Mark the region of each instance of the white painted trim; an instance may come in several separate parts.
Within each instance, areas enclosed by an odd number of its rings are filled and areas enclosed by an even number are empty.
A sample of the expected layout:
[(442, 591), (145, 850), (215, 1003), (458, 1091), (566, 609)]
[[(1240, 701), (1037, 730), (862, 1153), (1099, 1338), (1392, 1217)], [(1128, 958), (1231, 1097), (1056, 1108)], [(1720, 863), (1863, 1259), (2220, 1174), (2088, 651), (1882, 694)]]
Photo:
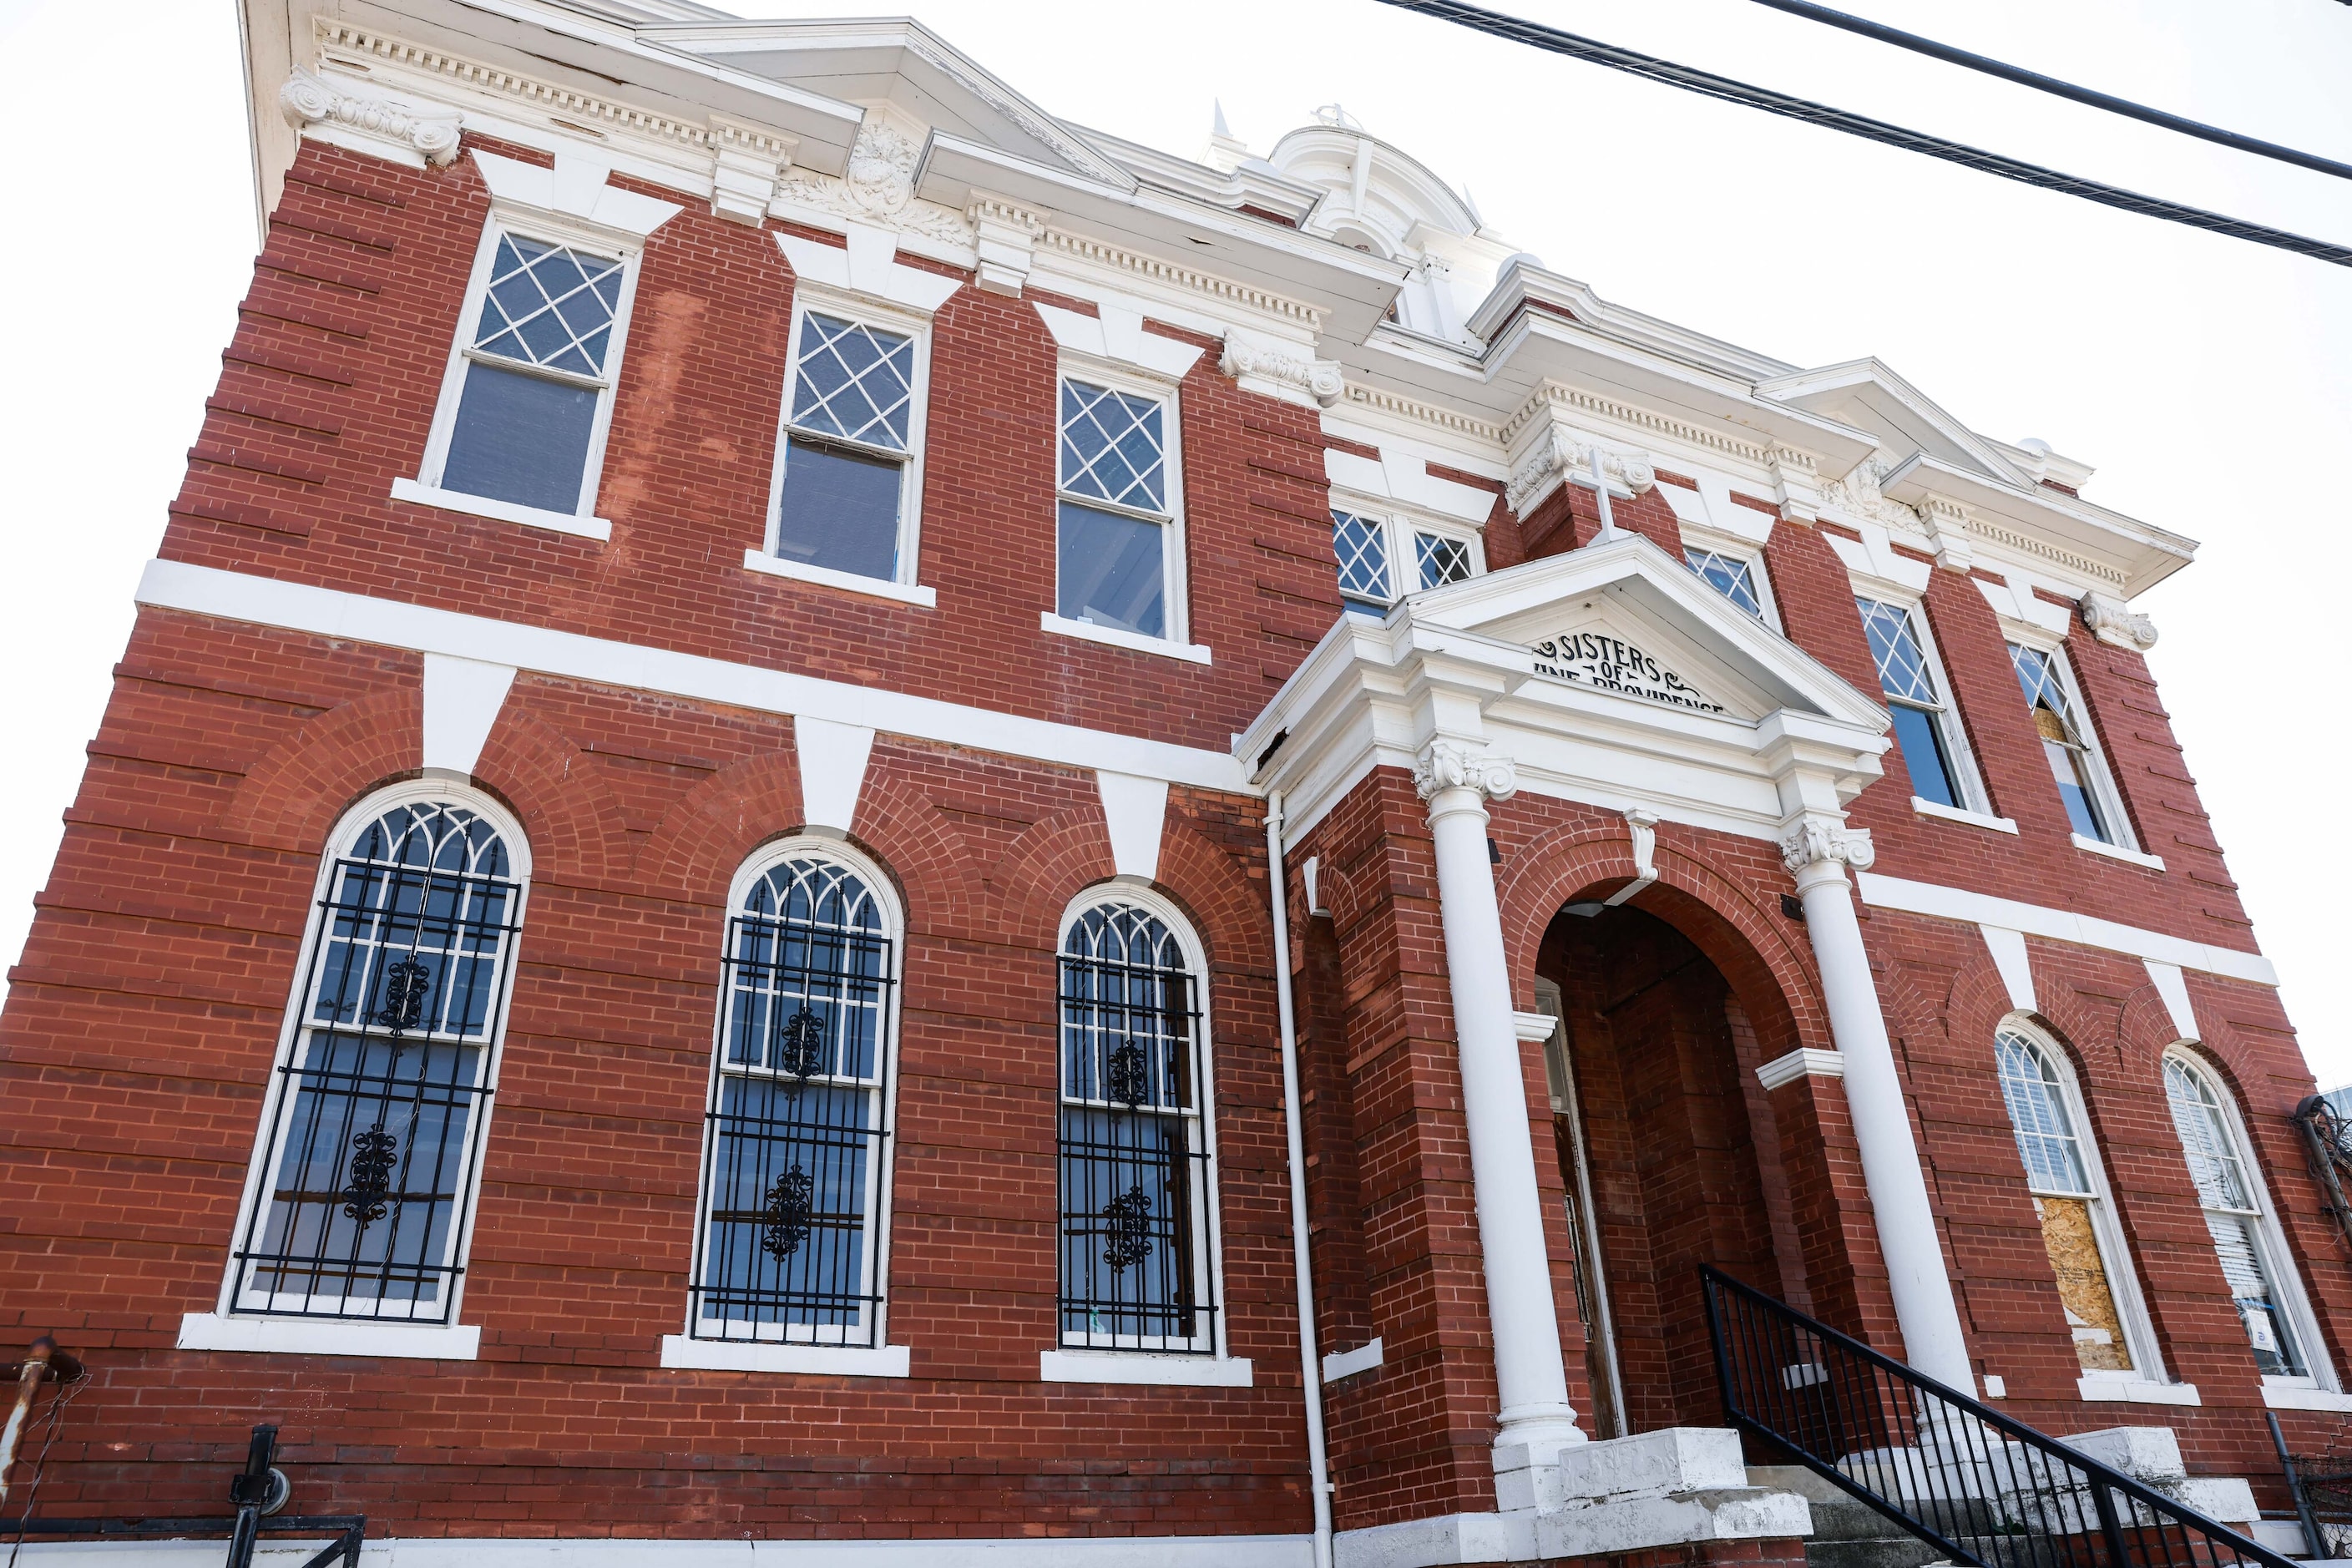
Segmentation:
[(391, 499), (601, 541), (609, 541), (613, 523), (600, 517), (564, 514), (427, 485), (407, 478), (394, 479), (390, 492)]
[(853, 827), (875, 735), (872, 729), (803, 715), (794, 719), (795, 747), (803, 797), (803, 820), (812, 826), (826, 827), (846, 835)]
[(1334, 1537), (1334, 1568), (1433, 1568), (1451, 1564), (1521, 1563), (1536, 1559), (1536, 1509), (1507, 1512), (1464, 1512), (1338, 1531)]
[(1168, 1386), (1253, 1387), (1254, 1365), (1248, 1358), (1168, 1355), (1071, 1348), (1041, 1351), (1039, 1380), (1051, 1383), (1110, 1384)]
[(1967, 825), (2014, 836), (2018, 835), (2019, 829), (2014, 819), (1949, 806), (1915, 795), (1910, 802), (1916, 814)]
[(2078, 1395), (2083, 1401), (2094, 1403), (2115, 1402), (2181, 1406), (2201, 1406), (2201, 1398), (2196, 1384), (2184, 1383), (2168, 1384), (2134, 1377), (2124, 1377), (2088, 1373), (2078, 1377)]
[[(1054, 612), (1049, 612), (1044, 628), (1110, 640), (1104, 633), (1139, 639), (1132, 646), (1209, 663), (1208, 648), (1190, 644), (1190, 554), (1181, 398), (1176, 379), (1160, 379), (1146, 363), (1122, 358), (1100, 358), (1065, 345), (1055, 368), (1055, 464)], [(1163, 632), (1158, 638), (1064, 618), (1057, 613), (1061, 603), (1060, 509), (1067, 505), (1159, 525), (1163, 593)], [(1066, 422), (1061, 409), (1067, 384), (1075, 381), (1158, 404), (1161, 414), (1163, 483), (1160, 510), (1129, 506), (1063, 489), (1061, 447)], [(1141, 342), (1140, 317), (1106, 304), (1101, 326), (1116, 349), (1127, 326)], [(1097, 321), (1063, 311), (1055, 313), (1090, 329)], [(1054, 308), (1037, 304), (1040, 313), (1054, 311)]]
[(1755, 1073), (1761, 1086), (1769, 1091), (1805, 1077), (1843, 1079), (1845, 1060), (1839, 1051), (1801, 1047), (1758, 1068)]
[(1067, 618), (1052, 612), (1040, 613), (1041, 630), (1055, 634), (1205, 665), (1213, 663), (1211, 649), (1205, 646), (1183, 643)]
[(1165, 780), (1147, 780), (1112, 772), (1097, 770), (1097, 790), (1112, 847), (1116, 873), (1148, 882), (1156, 880), (1164, 830), (1169, 785)]
[(674, 1334), (662, 1337), (659, 1365), (667, 1368), (899, 1378), (910, 1375), (909, 1347), (890, 1345), (870, 1348), (795, 1343), (726, 1342)]
[(2028, 904), (1994, 896), (1864, 871), (1856, 876), (1863, 900), (1869, 906), (1982, 925), (1996, 925), (2042, 937), (2160, 962), (2252, 984), (2273, 986), (2279, 984), (2274, 967), (2262, 954), (2209, 945), (2053, 908)]
[(176, 1342), (179, 1350), (469, 1361), (478, 1359), (479, 1326), (347, 1320), (306, 1320), (289, 1317), (234, 1316), (205, 1312), (184, 1313)]
[(1322, 1361), (1322, 1378), (1327, 1384), (1380, 1367), (1384, 1362), (1382, 1338), (1376, 1337), (1365, 1344), (1353, 1350), (1328, 1353)]
[(2150, 959), (2143, 961), (2151, 983), (2164, 1004), (2179, 1037), (2185, 1039), (2201, 1039), (2201, 1034), (2180, 966)]
[(2078, 833), (2071, 833), (2070, 837), (2074, 847), (2084, 851), (2105, 857), (2159, 872), (2166, 871), (2166, 866), (2161, 858), (2105, 842)]
[(758, 549), (746, 549), (741, 565), (751, 572), (844, 590), (930, 609), (937, 608), (936, 588), (929, 585), (906, 584), (789, 562)]
[(1511, 1014), (1516, 1037), (1523, 1043), (1542, 1043), (1549, 1040), (1559, 1026), (1559, 1019), (1549, 1011), (1515, 1012)]
[(1979, 925), (1979, 932), (2000, 975), (2013, 1008), (2025, 1013), (2038, 1013), (2039, 1009), (2028, 951), (2021, 931), (1998, 926)]
[(2318, 1411), (2338, 1413), (2352, 1413), (2352, 1394), (2315, 1387), (2301, 1387), (2273, 1384), (2266, 1379), (2263, 1388), (2264, 1405), (2273, 1409)]
[(843, 224), (846, 246), (837, 247), (778, 231), (773, 236), (796, 277), (836, 290), (858, 294), (928, 316), (937, 311), (962, 285), (962, 279), (897, 263), (898, 236), (891, 231), (856, 222)]
[(424, 656), (423, 686), (422, 765), (471, 776), (518, 671), (511, 666), (493, 665), (436, 654)]
[(551, 168), (491, 154), (477, 149), (471, 154), (495, 205), (521, 209), (532, 216), (560, 215), (643, 240), (684, 209), (679, 205), (609, 185), (612, 165), (581, 153), (557, 152)]
[[(474, 1538), (372, 1538), (362, 1544), (362, 1562), (370, 1568), (1312, 1568), (1312, 1536), (1232, 1535), (822, 1540), (625, 1539), (583, 1536)], [(79, 1568), (217, 1568), (223, 1553), (219, 1540), (63, 1542), (35, 1540), (22, 1547), (23, 1558)], [(265, 1537), (255, 1561), (296, 1564), (316, 1550), (323, 1535), (295, 1550)]]
[(668, 650), (175, 562), (156, 559), (146, 567), (136, 597), (140, 604), (423, 652), (440, 653), (599, 683), (784, 714), (813, 716), (915, 738), (1078, 768), (1105, 769), (1234, 794), (1255, 795), (1241, 763), (1230, 754)]
[(1065, 352), (1111, 363), (1134, 374), (1141, 374), (1171, 384), (1189, 373), (1203, 353), (1202, 348), (1141, 330), (1144, 317), (1139, 301), (1117, 301), (1108, 298), (1097, 300), (1098, 316), (1090, 317), (1035, 301), (1031, 301), (1060, 349)]

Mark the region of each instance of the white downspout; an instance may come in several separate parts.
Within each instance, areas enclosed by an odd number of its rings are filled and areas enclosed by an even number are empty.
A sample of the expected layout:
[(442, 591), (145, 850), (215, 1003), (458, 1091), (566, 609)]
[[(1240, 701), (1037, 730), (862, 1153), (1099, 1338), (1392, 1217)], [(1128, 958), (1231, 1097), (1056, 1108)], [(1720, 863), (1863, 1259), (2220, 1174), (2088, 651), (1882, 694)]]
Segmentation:
[(1266, 824), (1278, 1023), (1284, 1080), (1286, 1125), (1302, 1373), (1314, 1519), (1313, 1550), (1315, 1568), (1333, 1568), (1333, 1529), (1311, 1259), (1302, 1114), (1290, 965), (1283, 836), (1283, 795), (1277, 791), (1268, 796)]

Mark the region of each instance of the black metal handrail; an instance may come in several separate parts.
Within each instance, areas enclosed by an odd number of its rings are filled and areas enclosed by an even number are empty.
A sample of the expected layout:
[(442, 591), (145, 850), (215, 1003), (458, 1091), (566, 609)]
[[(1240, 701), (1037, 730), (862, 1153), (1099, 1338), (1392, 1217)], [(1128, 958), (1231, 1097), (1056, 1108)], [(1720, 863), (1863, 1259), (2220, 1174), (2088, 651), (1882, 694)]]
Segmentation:
[[(0, 1520), (0, 1536), (20, 1539), (26, 1534), (89, 1537), (102, 1541), (126, 1537), (216, 1538), (236, 1540), (241, 1521), (237, 1515), (168, 1519), (64, 1518)], [(304, 1563), (302, 1568), (323, 1568), (340, 1557), (343, 1568), (359, 1568), (367, 1522), (364, 1516), (284, 1516), (260, 1519), (252, 1528), (260, 1534), (332, 1537), (326, 1545)], [(247, 1561), (250, 1559), (250, 1543), (247, 1544)]]
[(2145, 1484), (1917, 1372), (1715, 1268), (1701, 1268), (1710, 1335), (1727, 1423), (1784, 1449), (1800, 1463), (1952, 1559), (1973, 1568), (2214, 1568), (2241, 1563), (2286, 1568), (2289, 1560)]

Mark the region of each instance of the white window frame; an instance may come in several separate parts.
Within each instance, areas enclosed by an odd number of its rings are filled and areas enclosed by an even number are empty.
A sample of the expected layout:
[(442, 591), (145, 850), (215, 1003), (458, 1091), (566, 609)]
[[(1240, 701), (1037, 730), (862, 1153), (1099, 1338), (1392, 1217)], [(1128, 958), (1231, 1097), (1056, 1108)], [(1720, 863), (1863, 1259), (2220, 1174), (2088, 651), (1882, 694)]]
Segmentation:
[[(878, 302), (869, 296), (829, 288), (803, 277), (796, 278), (790, 321), (782, 397), (773, 450), (761, 548), (745, 554), (746, 569), (935, 608), (937, 590), (919, 584), (922, 505), (932, 321), (929, 311)], [(806, 316), (812, 311), (909, 337), (914, 342), (908, 443), (903, 458), (893, 577), (883, 579), (789, 561), (780, 555), (781, 503), (787, 480), (787, 449), (793, 431), (793, 411), (801, 373), (801, 342)], [(835, 437), (814, 437), (822, 444), (836, 444), (854, 451), (887, 451)]]
[[(1144, 374), (1132, 364), (1064, 349), (1058, 354), (1053, 392), (1054, 565), (1052, 605), (1041, 615), (1041, 628), (1049, 632), (1209, 664), (1209, 648), (1191, 642), (1189, 574), (1189, 535), (1185, 505), (1180, 382)], [(1066, 502), (1118, 516), (1156, 522), (1161, 529), (1165, 626), (1160, 637), (1060, 616), (1059, 511)], [(1063, 490), (1061, 476), (1063, 383), (1075, 380), (1157, 402), (1162, 410), (1165, 515)]]
[[(696, 1336), (694, 1296), (688, 1294), (680, 1333), (663, 1336), (660, 1360), (664, 1367), (903, 1377), (910, 1374), (909, 1347), (889, 1344), (889, 1275), (894, 1200), (906, 921), (896, 884), (874, 860), (838, 838), (803, 834), (771, 842), (745, 859), (730, 882), (721, 928), (722, 956), (727, 930), (755, 884), (782, 861), (803, 857), (840, 864), (863, 880), (882, 915), (891, 963), (885, 988), (885, 1016), (877, 1047), (882, 1054), (880, 1151), (869, 1172), (869, 1219), (862, 1282), (876, 1300), (872, 1346), (849, 1345), (818, 1332), (794, 1339), (789, 1328), (774, 1339), (727, 1340)], [(706, 1118), (699, 1150), (688, 1283), (701, 1280), (706, 1257), (716, 1126)], [(727, 1037), (729, 1010), (723, 987), (714, 1008), (712, 1041), (704, 1104), (713, 1103)]]
[[(2091, 716), (2062, 639), (2021, 629), (2014, 623), (2003, 621), (2005, 655), (2010, 644), (2031, 648), (2047, 659), (2084, 740), (2091, 777), (2091, 788), (2100, 813), (2114, 837), (2110, 841), (2089, 840), (2086, 846), (2095, 852), (2122, 852), (2127, 856), (2142, 856), (2143, 850), (2105, 752), (2104, 742)], [(2084, 843), (2083, 835), (2073, 835), (2078, 843)], [(2025, 701), (2021, 685), (2020, 701)]]
[[(479, 1191), (497, 1110), (506, 1035), (530, 901), (531, 861), (528, 838), (513, 815), (486, 793), (439, 778), (421, 778), (373, 792), (341, 816), (327, 837), (314, 880), (305, 933), (270, 1068), (215, 1313), (187, 1313), (183, 1321), (178, 1348), (472, 1360), (478, 1351), (479, 1328), (461, 1322), (471, 1245), (479, 1216)], [(392, 1318), (362, 1319), (283, 1316), (237, 1310), (238, 1261), (235, 1255), (269, 1193), (273, 1118), (278, 1114), (278, 1085), (291, 1065), (309, 1021), (310, 991), (317, 976), (316, 952), (326, 935), (323, 910), (339, 864), (366, 826), (398, 806), (431, 801), (457, 805), (481, 816), (498, 830), (508, 854), (510, 879), (517, 889), (510, 939), (493, 1005), (498, 1024), (483, 1047), (488, 1054), (478, 1122), (465, 1156), (468, 1164), (457, 1184), (463, 1216), (452, 1244), (446, 1322), (409, 1322)]]
[[(1943, 661), (1921, 595), (1909, 593), (1888, 593), (1883, 584), (1855, 584), (1851, 590), (1856, 599), (1865, 598), (1903, 612), (1921, 648), (1925, 669), (1940, 702), (1931, 720), (1947, 749), (1963, 798), (1959, 809), (1984, 825), (2003, 824), (2007, 832), (2015, 830), (2007, 819), (1995, 816)], [(1923, 815), (1948, 816), (1951, 810), (1917, 795), (1915, 789), (1914, 806)], [(1885, 695), (1882, 685), (1881, 701), (1891, 705), (1895, 700)], [(1911, 757), (1904, 757), (1907, 771), (1913, 765)]]
[[(1391, 592), (1384, 604), (1391, 607), (1415, 595), (1437, 590), (1421, 587), (1417, 534), (1428, 533), (1467, 545), (1471, 580), (1487, 574), (1481, 529), (1422, 510), (1402, 505), (1391, 498), (1378, 498), (1336, 486), (1331, 489), (1327, 511), (1351, 515), (1380, 526), (1388, 556)], [(1362, 597), (1341, 592), (1343, 599)]]
[[(2105, 1167), (2104, 1153), (2092, 1129), (2075, 1067), (2069, 1054), (2026, 1014), (2019, 1012), (2002, 1018), (1994, 1034), (2013, 1033), (2028, 1040), (2055, 1070), (2060, 1100), (2085, 1171), (2093, 1230), (2132, 1365), (2128, 1370), (2081, 1370), (2077, 1385), (2084, 1400), (2130, 1398), (2129, 1384), (2168, 1384), (2154, 1328)], [(2021, 1157), (2021, 1173), (2029, 1194), (2082, 1198), (2084, 1194), (2042, 1194)], [(2018, 1131), (2011, 1117), (2012, 1150), (2016, 1147)]]
[[(1057, 925), (1053, 957), (1055, 994), (1061, 994), (1061, 967), (1070, 930), (1088, 912), (1105, 903), (1130, 902), (1154, 915), (1174, 935), (1195, 985), (1198, 1016), (1199, 1099), (1198, 1123), (1202, 1150), (1200, 1248), (1217, 1309), (1210, 1316), (1211, 1353), (1140, 1342), (1132, 1346), (1089, 1346), (1066, 1342), (1060, 1321), (1062, 1229), (1058, 1195), (1054, 1237), (1056, 1258), (1055, 1348), (1040, 1353), (1043, 1382), (1097, 1382), (1248, 1386), (1253, 1373), (1249, 1359), (1231, 1357), (1226, 1320), (1229, 1313), (1223, 1254), (1222, 1176), (1216, 1128), (1217, 1073), (1209, 970), (1205, 951), (1190, 920), (1165, 897), (1124, 879), (1090, 885), (1071, 900)], [(1063, 1027), (1058, 1003), (1054, 1027), (1056, 1192), (1060, 1182), (1060, 1117), (1066, 1101)]]
[[(1685, 551), (1695, 549), (1740, 562), (1747, 566), (1762, 607), (1761, 624), (1779, 634), (1786, 636), (1761, 545), (1734, 535), (1686, 521), (1680, 524), (1680, 540)], [(1685, 567), (1697, 575), (1685, 556)]]
[[(2300, 1390), (2342, 1394), (2344, 1386), (2309, 1301), (2299, 1264), (2289, 1248), (2265, 1175), (2255, 1155), (2240, 1102), (2225, 1077), (2185, 1041), (2168, 1047), (2159, 1057), (2158, 1089), (2165, 1100), (2168, 1126), (2171, 1121), (2171, 1106), (2161, 1079), (2164, 1065), (2178, 1058), (2213, 1092), (2257, 1210), (2256, 1226), (2281, 1308), (2300, 1342), (2307, 1371), (2300, 1375), (2263, 1374), (2265, 1392)], [(2200, 1193), (2195, 1195), (2201, 1223), (2205, 1211)], [(2185, 1175), (2188, 1153), (2182, 1150)]]
[[(612, 523), (594, 514), (617, 389), (621, 375), (642, 259), (643, 239), (598, 224), (536, 211), (526, 217), (504, 214), (495, 207), (484, 225), (416, 480), (395, 480), (393, 498), (598, 540), (609, 540)], [(442, 489), (442, 479), (468, 370), (477, 358), (473, 347), (501, 238), (509, 236), (621, 260), (625, 270), (601, 379), (546, 374), (566, 384), (599, 386), (577, 507), (571, 514)], [(507, 367), (515, 362), (485, 355), (483, 362)], [(526, 368), (518, 374), (547, 374)]]

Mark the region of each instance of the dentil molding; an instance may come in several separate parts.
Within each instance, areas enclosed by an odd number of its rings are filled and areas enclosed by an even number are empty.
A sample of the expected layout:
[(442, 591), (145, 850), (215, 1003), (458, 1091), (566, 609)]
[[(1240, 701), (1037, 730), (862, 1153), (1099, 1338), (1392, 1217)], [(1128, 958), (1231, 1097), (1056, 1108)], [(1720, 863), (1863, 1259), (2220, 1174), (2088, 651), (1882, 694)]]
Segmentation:
[(2084, 625), (2102, 642), (2137, 652), (2146, 652), (2157, 643), (2159, 634), (2151, 617), (2132, 610), (2123, 602), (2095, 592), (2085, 595), (2081, 601), (2080, 615)]
[(1244, 389), (1329, 409), (1339, 403), (1345, 390), (1341, 363), (1337, 361), (1318, 359), (1296, 346), (1235, 328), (1228, 328), (1219, 369)]
[(1511, 758), (1495, 753), (1469, 751), (1453, 742), (1440, 740), (1431, 742), (1421, 753), (1412, 770), (1417, 794), (1425, 804), (1450, 788), (1468, 788), (1475, 791), (1485, 799), (1494, 801), (1508, 799), (1517, 790), (1516, 766)]
[(1821, 863), (1839, 864), (1858, 871), (1868, 869), (1874, 862), (1874, 849), (1868, 830), (1837, 826), (1817, 820), (1808, 820), (1777, 840), (1785, 868), (1793, 875)]
[(297, 68), (278, 93), (281, 111), (299, 131), (322, 126), (331, 141), (366, 143), (353, 150), (391, 155), (414, 166), (446, 166), (458, 154), (462, 121), (455, 112), (428, 110), (371, 94)]
[(1655, 469), (1646, 453), (1609, 448), (1591, 437), (1555, 419), (1543, 427), (1513, 465), (1504, 497), (1515, 515), (1524, 520), (1554, 491), (1580, 473), (1586, 477), (1576, 481), (1591, 487), (1605, 483), (1612, 494), (1630, 497), (1645, 493), (1656, 484)]

